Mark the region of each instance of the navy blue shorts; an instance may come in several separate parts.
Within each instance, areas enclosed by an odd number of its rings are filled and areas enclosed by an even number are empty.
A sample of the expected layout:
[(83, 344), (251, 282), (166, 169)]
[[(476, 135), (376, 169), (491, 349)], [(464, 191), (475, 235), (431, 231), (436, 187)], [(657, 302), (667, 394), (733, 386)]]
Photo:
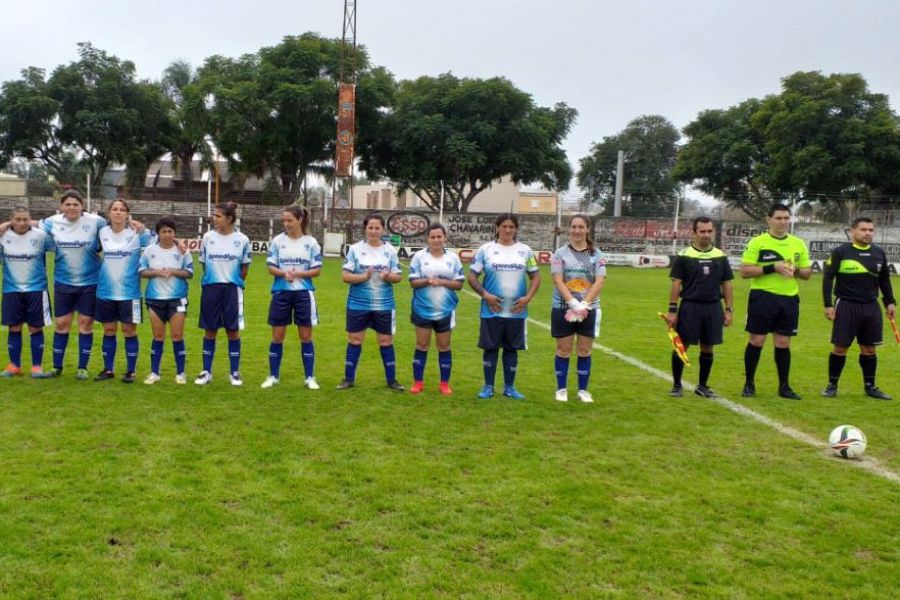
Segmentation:
[(202, 287), (201, 294), (199, 327), (205, 330), (217, 330), (223, 327), (227, 330), (235, 331), (244, 329), (243, 306), (243, 289), (233, 284), (212, 284)]
[(527, 334), (526, 319), (500, 317), (482, 318), (481, 319), (478, 347), (487, 350), (496, 350), (500, 348), (507, 350), (523, 350), (527, 348)]
[(188, 298), (183, 298), (179, 299), (153, 300), (149, 299), (145, 301), (148, 309), (164, 322), (169, 322), (174, 315), (178, 313), (185, 315), (188, 304)]
[(396, 311), (392, 310), (388, 311), (364, 311), (347, 309), (346, 314), (346, 332), (353, 333), (361, 331), (369, 328), (374, 329), (377, 333), (387, 335), (394, 335), (396, 327)]
[(142, 321), (142, 309), (140, 299), (128, 300), (107, 300), (97, 298), (95, 308), (95, 320), (101, 323), (119, 322), (121, 323), (140, 324)]
[(442, 319), (426, 319), (419, 316), (413, 311), (411, 314), (411, 322), (414, 326), (427, 329), (432, 329), (437, 333), (442, 333), (450, 331), (455, 327), (455, 311), (452, 311), (450, 315)]
[(55, 314), (58, 317), (68, 315), (76, 311), (81, 315), (93, 318), (95, 309), (95, 301), (96, 285), (84, 286), (71, 286), (66, 284), (54, 283), (54, 296), (53, 303), (56, 307)]
[(552, 307), (551, 312), (551, 336), (555, 338), (562, 338), (571, 336), (576, 334), (581, 337), (596, 338), (599, 334), (602, 313), (599, 308), (588, 311), (588, 315), (582, 322), (570, 322), (565, 320), (565, 314), (569, 308)]
[(304, 326), (313, 326), (318, 324), (317, 309), (313, 292), (309, 290), (294, 290), (273, 293), (271, 298), (269, 310), (268, 322), (269, 326), (286, 326), (291, 324), (292, 320), (295, 325)]
[(26, 323), (31, 327), (38, 328), (51, 325), (52, 323), (49, 293), (45, 291), (24, 292), (12, 292), (3, 294), (2, 301), (2, 325), (18, 325)]

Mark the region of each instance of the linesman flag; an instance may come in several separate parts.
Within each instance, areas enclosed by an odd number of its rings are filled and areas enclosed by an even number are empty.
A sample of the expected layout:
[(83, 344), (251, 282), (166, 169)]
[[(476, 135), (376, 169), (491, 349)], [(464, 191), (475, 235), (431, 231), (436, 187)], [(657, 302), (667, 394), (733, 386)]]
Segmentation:
[(900, 344), (900, 332), (897, 327), (896, 321), (894, 317), (889, 317), (889, 319), (893, 332), (896, 342)]
[(691, 364), (682, 340), (676, 331), (673, 327), (668, 326), (668, 322), (666, 319), (666, 315), (661, 312), (658, 312), (658, 316), (663, 319), (663, 321), (667, 323), (667, 333), (674, 351), (686, 366), (691, 366)]

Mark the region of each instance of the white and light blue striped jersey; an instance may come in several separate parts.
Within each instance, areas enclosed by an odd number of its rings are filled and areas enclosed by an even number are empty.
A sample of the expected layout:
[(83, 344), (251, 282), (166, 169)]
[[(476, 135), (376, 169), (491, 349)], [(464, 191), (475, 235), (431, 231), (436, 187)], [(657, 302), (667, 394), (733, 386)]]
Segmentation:
[(252, 262), (249, 239), (243, 233), (235, 231), (225, 236), (212, 229), (203, 235), (198, 260), (205, 265), (205, 271), (201, 281), (201, 286), (216, 284), (232, 284), (244, 288), (245, 282), (241, 274), (242, 265)]
[(141, 289), (138, 268), (142, 249), (150, 243), (151, 235), (147, 230), (140, 234), (128, 227), (117, 233), (108, 226), (101, 228), (99, 236), (103, 257), (95, 296), (101, 299), (119, 301), (141, 299)]
[[(153, 243), (146, 247), (140, 258), (139, 271), (164, 269), (179, 270), (185, 270), (193, 274), (193, 260), (190, 252), (181, 253), (177, 245), (167, 249), (160, 247), (158, 243)], [(188, 280), (178, 277), (153, 277), (148, 279), (145, 294), (146, 300), (171, 300), (185, 298), (188, 294)]]
[[(322, 267), (322, 255), (320, 246), (314, 236), (304, 235), (297, 239), (292, 239), (285, 233), (281, 233), (273, 238), (269, 246), (267, 264), (283, 270), (306, 271)], [(315, 290), (312, 278), (295, 279), (290, 282), (283, 277), (275, 277), (271, 292), (306, 290)]]
[(98, 233), (108, 223), (103, 217), (84, 212), (76, 221), (70, 222), (61, 213), (42, 220), (39, 225), (44, 231), (52, 236), (56, 249), (55, 253), (54, 282), (74, 286), (96, 285), (98, 282), (101, 260), (99, 253), (100, 249)]
[[(464, 281), (464, 271), (459, 258), (455, 253), (445, 250), (443, 256), (435, 258), (428, 247), (415, 253), (411, 260), (409, 267), (409, 280), (436, 278), (448, 281)], [(458, 304), (458, 297), (457, 292), (446, 287), (429, 285), (424, 287), (413, 289), (412, 309), (415, 314), (424, 319), (431, 320), (439, 320), (450, 316)]]
[(342, 270), (357, 274), (365, 273), (370, 268), (375, 271), (369, 280), (359, 283), (350, 284), (347, 303), (347, 308), (351, 310), (376, 311), (386, 311), (395, 309), (395, 302), (392, 284), (383, 280), (380, 274), (385, 271), (401, 273), (397, 251), (392, 245), (385, 243), (377, 247), (371, 246), (364, 241), (359, 241), (350, 246)]
[[(606, 277), (606, 262), (601, 251), (595, 247), (593, 252), (574, 250), (569, 244), (556, 250), (551, 259), (551, 274), (561, 274), (563, 282), (576, 300), (583, 300), (590, 288), (596, 280), (602, 277)], [(563, 300), (554, 284), (552, 300), (552, 307), (567, 308), (567, 303)], [(599, 307), (599, 299), (595, 299), (591, 306), (595, 309)]]
[(0, 257), (3, 263), (3, 293), (44, 291), (48, 289), (48, 281), (46, 271), (46, 252), (53, 249), (52, 237), (40, 229), (32, 228), (24, 234), (18, 234), (10, 227), (0, 238)]
[(487, 292), (502, 298), (502, 310), (498, 313), (492, 312), (488, 304), (483, 299), (481, 305), (481, 318), (499, 317), (527, 319), (527, 309), (519, 313), (512, 313), (512, 307), (515, 301), (527, 294), (528, 284), (526, 273), (532, 273), (538, 271), (537, 261), (531, 248), (524, 244), (517, 242), (507, 247), (494, 241), (485, 244), (478, 249), (469, 270), (477, 274), (484, 273), (483, 286)]

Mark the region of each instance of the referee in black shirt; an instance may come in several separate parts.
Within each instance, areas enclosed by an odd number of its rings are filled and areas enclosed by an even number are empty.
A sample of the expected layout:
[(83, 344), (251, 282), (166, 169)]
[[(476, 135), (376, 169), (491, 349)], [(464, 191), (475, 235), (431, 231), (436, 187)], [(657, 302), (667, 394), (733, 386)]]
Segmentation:
[(883, 342), (883, 318), (877, 303), (880, 288), (883, 303), (890, 318), (895, 317), (895, 305), (886, 253), (880, 248), (872, 244), (875, 229), (872, 219), (861, 217), (852, 221), (850, 233), (852, 242), (843, 244), (833, 250), (825, 264), (823, 286), (825, 317), (833, 322), (831, 342), (833, 346), (829, 359), (829, 383), (822, 393), (823, 397), (835, 397), (840, 376), (846, 361), (847, 352), (855, 337), (860, 348), (859, 363), (863, 374), (864, 392), (867, 396), (881, 400), (891, 400), (890, 396), (879, 389), (875, 383), (877, 366), (876, 347)]

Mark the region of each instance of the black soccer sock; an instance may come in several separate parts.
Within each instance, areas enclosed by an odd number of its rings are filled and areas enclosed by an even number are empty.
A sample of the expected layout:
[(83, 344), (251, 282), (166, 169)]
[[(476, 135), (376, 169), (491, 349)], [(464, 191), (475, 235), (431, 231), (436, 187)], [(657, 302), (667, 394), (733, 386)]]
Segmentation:
[(712, 368), (714, 355), (710, 351), (710, 353), (701, 352), (699, 355), (699, 385), (703, 386), (707, 386), (710, 373)]
[(859, 364), (862, 370), (864, 383), (865, 387), (874, 387), (877, 367), (877, 356), (873, 354), (871, 355), (867, 355), (859, 354)]
[(779, 387), (785, 387), (789, 386), (789, 378), (791, 362), (791, 353), (790, 348), (780, 348), (776, 347), (774, 350), (774, 355), (779, 381)]
[(673, 386), (677, 387), (681, 387), (682, 383), (682, 376), (684, 367), (684, 363), (674, 350), (671, 354), (671, 365), (673, 381)]
[(748, 343), (745, 349), (744, 357), (745, 371), (745, 379), (747, 383), (753, 383), (755, 379), (755, 373), (760, 359), (762, 348)]
[(838, 355), (832, 352), (829, 356), (828, 367), (828, 373), (829, 383), (836, 386), (839, 380), (846, 362), (846, 355)]

